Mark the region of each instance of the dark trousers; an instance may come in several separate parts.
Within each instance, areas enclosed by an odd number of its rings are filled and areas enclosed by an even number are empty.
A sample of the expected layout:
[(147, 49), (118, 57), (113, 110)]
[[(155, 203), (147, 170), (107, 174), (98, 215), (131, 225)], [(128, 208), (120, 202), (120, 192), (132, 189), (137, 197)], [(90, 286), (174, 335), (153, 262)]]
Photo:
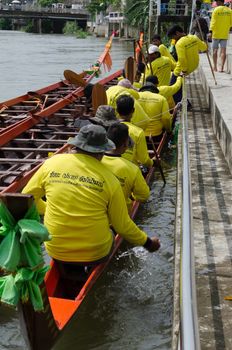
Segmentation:
[[(173, 96), (173, 98), (175, 102), (176, 105), (179, 101), (180, 103), (182, 99), (182, 86)], [(171, 85), (172, 85), (176, 82), (177, 78), (178, 77), (174, 75), (174, 74), (173, 72), (171, 77), (170, 84)]]
[[(182, 98), (182, 85), (181, 87), (173, 96), (173, 100), (174, 98), (175, 105), (179, 102), (181, 102)], [(174, 75), (174, 74), (173, 72), (171, 77), (170, 84), (171, 85), (172, 85), (176, 82), (177, 78), (178, 77)], [(187, 104), (188, 108), (191, 108), (192, 106), (189, 100), (187, 98)]]

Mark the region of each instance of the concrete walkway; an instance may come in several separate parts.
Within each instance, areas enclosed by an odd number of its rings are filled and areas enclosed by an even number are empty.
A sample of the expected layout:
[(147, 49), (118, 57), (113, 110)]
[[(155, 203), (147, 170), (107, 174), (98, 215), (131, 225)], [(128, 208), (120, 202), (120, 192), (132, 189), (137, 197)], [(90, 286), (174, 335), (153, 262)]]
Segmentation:
[(219, 350), (228, 349), (232, 349), (232, 301), (227, 301), (223, 298), (232, 294), (232, 217), (232, 176), (219, 144), (213, 131), (213, 124), (202, 87), (199, 83), (200, 82), (199, 75), (195, 74), (189, 80), (189, 87), (190, 95), (194, 107), (192, 112), (189, 115), (189, 143), (191, 166), (192, 196), (193, 222), (196, 278), (198, 312), (200, 332), (201, 349)]
[[(225, 73), (216, 73), (217, 84), (215, 86), (205, 53), (201, 55), (201, 65), (198, 71), (187, 78), (188, 97), (193, 105), (193, 110), (188, 113), (189, 145), (191, 167), (192, 199), (194, 243), (198, 316), (201, 349), (219, 350), (232, 349), (232, 302), (224, 298), (232, 295), (232, 155), (232, 75)], [(181, 160), (181, 154), (179, 154), (178, 169), (178, 186), (176, 224), (175, 271), (174, 306), (174, 316), (173, 349), (177, 349), (179, 322), (179, 274), (181, 199), (181, 185), (182, 177), (180, 172)], [(228, 51), (232, 53), (232, 45)], [(232, 65), (229, 60), (228, 68)]]

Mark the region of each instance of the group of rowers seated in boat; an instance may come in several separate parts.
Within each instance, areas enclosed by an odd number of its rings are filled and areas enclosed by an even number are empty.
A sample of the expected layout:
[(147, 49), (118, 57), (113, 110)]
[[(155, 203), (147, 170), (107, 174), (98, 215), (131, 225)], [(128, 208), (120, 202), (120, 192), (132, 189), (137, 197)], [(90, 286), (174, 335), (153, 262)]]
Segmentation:
[[(174, 109), (173, 100), (173, 95), (181, 89), (182, 77), (175, 75), (177, 69), (185, 73), (190, 71), (181, 68), (182, 61), (175, 62), (172, 58), (166, 56), (162, 45), (155, 36), (156, 44), (152, 43), (148, 50), (149, 65), (145, 69), (144, 84), (138, 89), (139, 85), (133, 86), (127, 79), (121, 78), (117, 85), (109, 88), (106, 93), (108, 105), (99, 105), (94, 117), (85, 122), (75, 137), (68, 140), (71, 147), (69, 153), (55, 155), (45, 161), (23, 190), (24, 193), (33, 195), (40, 212), (44, 214), (44, 223), (53, 238), (45, 244), (49, 256), (66, 266), (80, 265), (87, 266), (94, 266), (106, 260), (111, 252), (114, 245), (114, 232), (118, 233), (127, 241), (136, 246), (142, 246), (150, 252), (158, 251), (161, 242), (156, 236), (150, 237), (131, 220), (130, 213), (132, 200), (144, 202), (149, 198), (149, 188), (141, 172), (139, 165), (143, 165), (148, 168), (153, 166), (153, 160), (150, 156), (147, 148), (146, 137), (152, 136), (155, 142), (160, 140), (164, 131), (171, 132), (173, 124), (173, 117), (169, 111)], [(187, 49), (193, 50), (195, 61), (199, 50), (203, 50), (203, 43), (197, 37), (190, 35), (185, 35), (179, 26), (174, 26), (178, 29), (172, 31), (172, 37), (177, 39), (178, 34), (184, 41), (184, 46), (188, 42)], [(172, 69), (176, 81), (173, 85), (169, 84)], [(84, 93), (92, 89), (87, 86)], [(185, 62), (189, 66), (192, 60)], [(46, 202), (42, 201), (45, 196)]]

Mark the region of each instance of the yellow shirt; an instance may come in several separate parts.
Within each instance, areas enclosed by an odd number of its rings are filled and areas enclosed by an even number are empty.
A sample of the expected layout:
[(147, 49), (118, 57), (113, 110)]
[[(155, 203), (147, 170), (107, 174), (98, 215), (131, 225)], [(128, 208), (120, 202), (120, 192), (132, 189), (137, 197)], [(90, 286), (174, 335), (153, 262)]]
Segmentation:
[(139, 92), (140, 98), (139, 100), (143, 107), (146, 111), (150, 119), (150, 123), (145, 131), (145, 135), (148, 136), (152, 135), (153, 136), (157, 136), (161, 134), (164, 128), (165, 129), (170, 132), (172, 123), (172, 118), (169, 112), (169, 108), (167, 100), (159, 94), (153, 93), (149, 91)]
[(134, 125), (130, 122), (122, 122), (128, 126), (129, 135), (133, 141), (134, 143), (133, 147), (132, 148), (128, 148), (125, 153), (122, 154), (122, 157), (138, 165), (141, 164), (150, 167), (154, 164), (148, 153), (147, 145), (145, 136), (144, 131), (140, 128)]
[(192, 73), (198, 66), (199, 62), (199, 51), (206, 51), (207, 49), (207, 44), (203, 41), (200, 40), (196, 35), (188, 34), (179, 39), (176, 44), (176, 50), (178, 58), (178, 61), (175, 69), (174, 72), (175, 75), (179, 75), (181, 71), (185, 72), (188, 74)]
[(182, 83), (182, 77), (178, 77), (176, 81), (173, 85), (165, 86), (159, 86), (158, 91), (159, 89), (159, 94), (163, 96), (167, 99), (169, 106), (170, 109), (175, 107), (175, 103), (172, 97), (181, 87)]
[(212, 16), (210, 24), (210, 31), (212, 31), (212, 38), (215, 39), (228, 39), (229, 32), (231, 27), (232, 27), (232, 10), (225, 6), (217, 6), (214, 10), (212, 14)]
[(195, 70), (198, 66), (199, 62), (199, 51), (206, 51), (207, 49), (207, 44), (199, 39), (196, 35), (192, 35), (190, 34), (180, 38), (175, 45), (178, 58), (178, 60), (174, 73), (176, 76), (180, 74), (181, 70), (189, 74)]
[(119, 181), (115, 177), (100, 161), (88, 155), (80, 154), (60, 154), (52, 157), (44, 162), (43, 164), (31, 179), (24, 189), (22, 193), (31, 193), (34, 197), (36, 202), (46, 194), (47, 205), (43, 222), (52, 236), (52, 240), (46, 243), (46, 247), (47, 251), (50, 256), (59, 260), (74, 262), (88, 262), (100, 259), (108, 254), (111, 248), (113, 240), (112, 234), (109, 227), (110, 222), (114, 228), (114, 230), (131, 243), (137, 245), (142, 245), (146, 242), (147, 236), (143, 231), (141, 231), (129, 217), (125, 200)]
[(132, 203), (131, 196), (135, 200), (143, 202), (147, 200), (149, 196), (150, 192), (149, 188), (138, 166), (134, 164), (126, 159), (120, 156), (115, 156), (105, 155), (102, 160), (102, 162), (118, 179), (120, 183), (127, 203), (128, 209), (130, 209)]
[(171, 61), (173, 61), (174, 64), (176, 64), (176, 61), (175, 60), (169, 51), (167, 47), (163, 44), (159, 45), (159, 50), (162, 56), (168, 57)]
[(167, 57), (162, 56), (158, 58), (151, 62), (152, 71), (151, 73), (150, 64), (147, 65), (145, 73), (145, 77), (149, 76), (150, 75), (156, 75), (158, 78), (159, 82), (158, 86), (165, 85), (169, 85), (170, 81), (171, 71), (175, 69), (175, 63)]
[[(106, 91), (107, 97), (107, 103), (115, 109), (117, 117), (119, 118), (119, 116), (116, 110), (116, 102), (118, 97), (122, 95), (128, 95), (133, 97), (134, 99), (134, 112), (132, 116), (131, 122), (136, 125), (145, 130), (149, 122), (149, 119), (147, 115), (140, 105), (137, 100), (139, 97), (139, 93), (132, 89), (128, 89), (117, 85), (111, 87)], [(135, 93), (137, 98), (136, 100), (135, 95)]]

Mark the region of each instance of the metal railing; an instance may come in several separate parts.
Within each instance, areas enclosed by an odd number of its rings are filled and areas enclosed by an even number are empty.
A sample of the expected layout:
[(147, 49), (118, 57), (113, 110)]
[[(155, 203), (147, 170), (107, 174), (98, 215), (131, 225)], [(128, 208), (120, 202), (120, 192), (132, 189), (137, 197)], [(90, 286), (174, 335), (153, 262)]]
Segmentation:
[(10, 11), (19, 11), (17, 10), (28, 12), (36, 12), (51, 13), (55, 13), (74, 14), (88, 14), (88, 11), (84, 8), (76, 9), (68, 8), (48, 7), (42, 7), (38, 5), (34, 4), (33, 5), (29, 4), (24, 4), (15, 6), (6, 5), (2, 6), (1, 10)]
[(150, 0), (149, 4), (150, 6), (149, 12), (154, 16), (160, 15), (177, 16), (189, 15), (189, 7), (187, 3), (180, 3), (180, 4), (175, 2), (163, 3), (161, 3), (161, 0)]
[(188, 137), (187, 108), (187, 96), (185, 78), (183, 80), (182, 118), (182, 221), (181, 254), (180, 288), (180, 331), (179, 348), (183, 350), (199, 350), (200, 348), (199, 334), (197, 314), (196, 290), (195, 283), (195, 271), (193, 241), (192, 218), (192, 210), (191, 185), (190, 164), (189, 160)]

